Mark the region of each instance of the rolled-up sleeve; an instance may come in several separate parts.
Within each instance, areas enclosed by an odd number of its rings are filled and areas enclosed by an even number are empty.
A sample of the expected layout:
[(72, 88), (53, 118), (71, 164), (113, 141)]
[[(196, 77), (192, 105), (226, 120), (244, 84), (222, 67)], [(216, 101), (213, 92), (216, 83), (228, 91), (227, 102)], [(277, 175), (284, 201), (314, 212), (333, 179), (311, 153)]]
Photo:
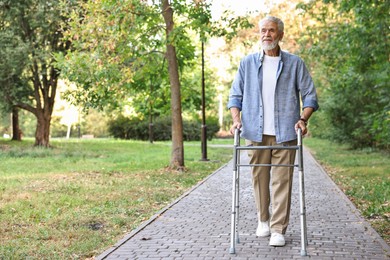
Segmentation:
[(244, 79), (244, 75), (243, 62), (241, 61), (235, 78), (233, 82), (230, 90), (229, 99), (227, 107), (229, 109), (233, 107), (234, 107), (238, 108), (241, 112), (242, 108), (243, 92)]
[(300, 59), (298, 70), (298, 76), (299, 84), (298, 84), (301, 95), (302, 101), (302, 109), (307, 108), (305, 107), (310, 107), (314, 109), (314, 111), (318, 110), (319, 106), (316, 92), (313, 81), (308, 70), (307, 69), (303, 61), (301, 60)]

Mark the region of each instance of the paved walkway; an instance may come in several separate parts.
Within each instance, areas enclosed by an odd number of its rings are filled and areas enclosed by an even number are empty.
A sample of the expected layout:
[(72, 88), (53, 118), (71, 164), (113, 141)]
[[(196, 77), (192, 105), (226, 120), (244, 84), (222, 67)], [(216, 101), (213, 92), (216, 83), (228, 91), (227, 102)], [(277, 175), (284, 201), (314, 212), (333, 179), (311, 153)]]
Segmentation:
[[(219, 169), (208, 178), (143, 224), (101, 255), (97, 259), (199, 259), (293, 259), (297, 258), (326, 259), (390, 259), (390, 248), (360, 215), (356, 208), (331, 180), (309, 152), (304, 151), (304, 163), (308, 238), (307, 257), (300, 257), (300, 239), (298, 187), (298, 174), (295, 174), (290, 226), (286, 234), (286, 247), (272, 247), (268, 246), (269, 238), (259, 238), (254, 235), (257, 225), (257, 218), (253, 199), (249, 168), (241, 168), (240, 215), (239, 229), (241, 242), (236, 246), (236, 254), (229, 254), (230, 236), (232, 162)], [(247, 156), (243, 156), (241, 160), (246, 160)]]

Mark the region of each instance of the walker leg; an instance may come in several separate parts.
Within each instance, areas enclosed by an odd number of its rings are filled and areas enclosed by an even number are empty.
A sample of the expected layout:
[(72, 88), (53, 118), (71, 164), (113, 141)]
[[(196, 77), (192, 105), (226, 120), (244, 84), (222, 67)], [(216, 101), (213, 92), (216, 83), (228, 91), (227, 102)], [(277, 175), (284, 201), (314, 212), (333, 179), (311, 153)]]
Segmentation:
[(307, 233), (306, 218), (306, 214), (305, 199), (304, 188), (303, 171), (299, 171), (300, 187), (300, 213), (301, 233), (301, 256), (307, 256), (307, 252), (306, 247), (308, 243), (307, 238)]
[[(237, 170), (234, 170), (233, 173), (232, 193), (232, 203), (231, 222), (231, 233), (230, 244), (231, 242), (230, 250), (230, 254), (235, 254), (235, 248), (237, 235), (236, 231), (237, 233), (236, 225), (237, 225), (236, 221), (237, 215), (236, 209), (237, 197), (236, 199), (237, 193), (237, 184), (236, 186), (237, 180)], [(235, 168), (238, 166), (234, 165)]]
[(301, 129), (299, 129), (298, 134), (298, 161), (299, 181), (299, 185), (300, 213), (301, 235), (301, 256), (307, 256), (307, 251), (306, 246), (308, 245), (307, 234), (306, 216), (305, 195), (304, 181), (303, 160), (303, 149), (302, 140)]
[[(236, 204), (235, 202), (236, 208), (235, 206), (236, 212), (236, 226), (235, 224), (236, 230), (236, 243), (240, 243), (240, 239), (238, 230), (239, 220), (240, 213), (239, 208), (239, 197), (240, 199), (239, 192), (240, 188), (239, 183), (240, 183), (239, 178), (240, 174), (239, 167), (237, 167), (237, 171), (236, 188)], [(240, 161), (240, 159), (238, 156), (237, 158), (237, 162), (239, 165)]]
[(231, 241), (230, 251), (229, 249), (230, 254), (235, 254), (235, 249), (236, 243), (239, 243), (238, 228), (238, 222), (239, 200), (239, 167), (238, 167), (240, 155), (239, 151), (236, 149), (239, 144), (240, 140), (239, 139), (239, 131), (237, 128), (234, 135), (234, 143), (233, 166), (233, 172), (232, 195), (232, 202), (231, 225)]

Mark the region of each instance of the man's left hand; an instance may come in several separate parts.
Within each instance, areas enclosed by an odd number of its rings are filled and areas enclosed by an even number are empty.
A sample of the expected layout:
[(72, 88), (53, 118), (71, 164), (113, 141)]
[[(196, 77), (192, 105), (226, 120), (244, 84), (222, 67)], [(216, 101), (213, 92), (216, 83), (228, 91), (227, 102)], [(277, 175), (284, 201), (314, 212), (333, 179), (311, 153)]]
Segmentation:
[(299, 120), (295, 125), (295, 130), (297, 133), (299, 127), (302, 131), (302, 136), (306, 134), (307, 132), (307, 127), (305, 122), (301, 120)]

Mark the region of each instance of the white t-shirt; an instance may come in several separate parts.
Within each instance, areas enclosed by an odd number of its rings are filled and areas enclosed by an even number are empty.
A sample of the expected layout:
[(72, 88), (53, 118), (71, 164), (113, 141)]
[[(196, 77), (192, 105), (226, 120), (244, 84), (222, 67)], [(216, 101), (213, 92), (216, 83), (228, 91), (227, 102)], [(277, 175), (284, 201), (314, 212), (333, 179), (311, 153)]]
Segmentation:
[(264, 130), (263, 134), (268, 135), (275, 135), (274, 109), (275, 105), (275, 95), (276, 81), (277, 71), (280, 59), (279, 55), (276, 57), (264, 55), (264, 58), (262, 66), (263, 68), (263, 73), (262, 92), (264, 115), (263, 114), (264, 120)]

